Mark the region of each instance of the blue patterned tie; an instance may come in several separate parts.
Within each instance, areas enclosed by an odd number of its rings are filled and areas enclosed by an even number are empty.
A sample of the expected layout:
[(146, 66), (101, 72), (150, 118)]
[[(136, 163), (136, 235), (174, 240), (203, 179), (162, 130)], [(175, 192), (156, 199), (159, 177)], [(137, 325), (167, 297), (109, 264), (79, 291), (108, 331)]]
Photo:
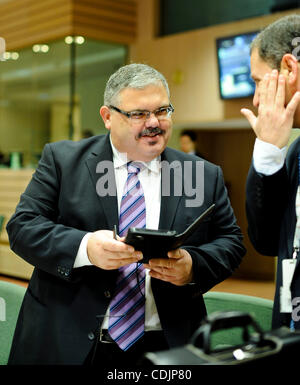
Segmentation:
[[(145, 307), (145, 297), (144, 293), (145, 281), (145, 270), (142, 264), (138, 262), (119, 268), (119, 275), (117, 279), (115, 293), (110, 305), (109, 333), (122, 350), (126, 351), (138, 340), (144, 335)], [(125, 236), (130, 227), (137, 227), (141, 228), (146, 226), (146, 219), (145, 202), (143, 190), (138, 178), (138, 174), (143, 166), (143, 165), (137, 162), (130, 162), (128, 165), (128, 176), (125, 185), (120, 208), (119, 231), (120, 237)]]

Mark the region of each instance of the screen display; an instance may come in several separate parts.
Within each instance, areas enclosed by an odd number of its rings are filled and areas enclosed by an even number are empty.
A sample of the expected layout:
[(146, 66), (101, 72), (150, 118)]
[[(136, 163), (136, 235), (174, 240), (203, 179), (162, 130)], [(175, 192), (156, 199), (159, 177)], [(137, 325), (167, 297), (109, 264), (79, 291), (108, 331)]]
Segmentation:
[(222, 99), (228, 99), (246, 97), (252, 96), (255, 91), (255, 84), (251, 78), (250, 59), (250, 45), (257, 32), (253, 32), (227, 37), (223, 37), (216, 40), (219, 74), (219, 83), (220, 95)]

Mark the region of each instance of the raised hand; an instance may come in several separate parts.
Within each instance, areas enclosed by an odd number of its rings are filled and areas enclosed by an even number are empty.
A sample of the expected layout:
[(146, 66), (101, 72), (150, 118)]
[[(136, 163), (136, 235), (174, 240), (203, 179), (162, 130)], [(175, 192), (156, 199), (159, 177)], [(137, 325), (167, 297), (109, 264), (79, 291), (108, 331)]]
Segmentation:
[(261, 140), (272, 144), (280, 148), (281, 148), (287, 145), (293, 125), (294, 115), (300, 99), (300, 92), (295, 92), (286, 106), (285, 100), (285, 87), (286, 81), (284, 75), (279, 75), (277, 70), (273, 70), (271, 73), (267, 73), (259, 84), (258, 95), (259, 93), (258, 115), (256, 116), (251, 110), (243, 108), (241, 112), (247, 119), (252, 127), (257, 137)]

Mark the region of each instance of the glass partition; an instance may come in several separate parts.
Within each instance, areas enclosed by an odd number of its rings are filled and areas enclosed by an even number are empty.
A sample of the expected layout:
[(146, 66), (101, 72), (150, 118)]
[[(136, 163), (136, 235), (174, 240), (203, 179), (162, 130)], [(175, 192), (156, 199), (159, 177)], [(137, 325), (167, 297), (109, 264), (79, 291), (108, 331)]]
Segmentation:
[(23, 167), (35, 167), (40, 157), (42, 149), (47, 142), (67, 139), (78, 140), (87, 135), (104, 133), (105, 129), (99, 115), (99, 109), (103, 102), (103, 93), (106, 82), (111, 73), (126, 62), (127, 50), (126, 46), (96, 41), (88, 39), (69, 37), (65, 39), (47, 44), (37, 44), (32, 47), (16, 52), (7, 52), (5, 55), (6, 61), (0, 61), (0, 166), (16, 168)]

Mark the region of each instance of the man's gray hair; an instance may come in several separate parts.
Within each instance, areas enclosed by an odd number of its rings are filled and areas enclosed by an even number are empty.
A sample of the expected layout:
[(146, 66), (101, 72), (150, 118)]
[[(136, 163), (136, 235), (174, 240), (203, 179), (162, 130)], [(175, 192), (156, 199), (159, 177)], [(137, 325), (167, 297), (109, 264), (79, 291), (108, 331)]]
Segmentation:
[(108, 106), (113, 105), (117, 106), (120, 102), (119, 97), (120, 92), (125, 88), (142, 89), (150, 85), (163, 85), (165, 88), (168, 96), (170, 99), (170, 94), (168, 85), (167, 81), (163, 75), (155, 69), (145, 64), (140, 64), (135, 63), (123, 66), (117, 70), (114, 74), (112, 74), (107, 83), (104, 94), (104, 105)]
[(293, 40), (300, 37), (300, 15), (295, 14), (283, 17), (268, 26), (257, 35), (252, 42), (251, 47), (251, 52), (254, 48), (258, 49), (259, 56), (273, 68), (279, 70), (280, 68), (282, 57), (288, 53), (292, 54), (295, 47)]

